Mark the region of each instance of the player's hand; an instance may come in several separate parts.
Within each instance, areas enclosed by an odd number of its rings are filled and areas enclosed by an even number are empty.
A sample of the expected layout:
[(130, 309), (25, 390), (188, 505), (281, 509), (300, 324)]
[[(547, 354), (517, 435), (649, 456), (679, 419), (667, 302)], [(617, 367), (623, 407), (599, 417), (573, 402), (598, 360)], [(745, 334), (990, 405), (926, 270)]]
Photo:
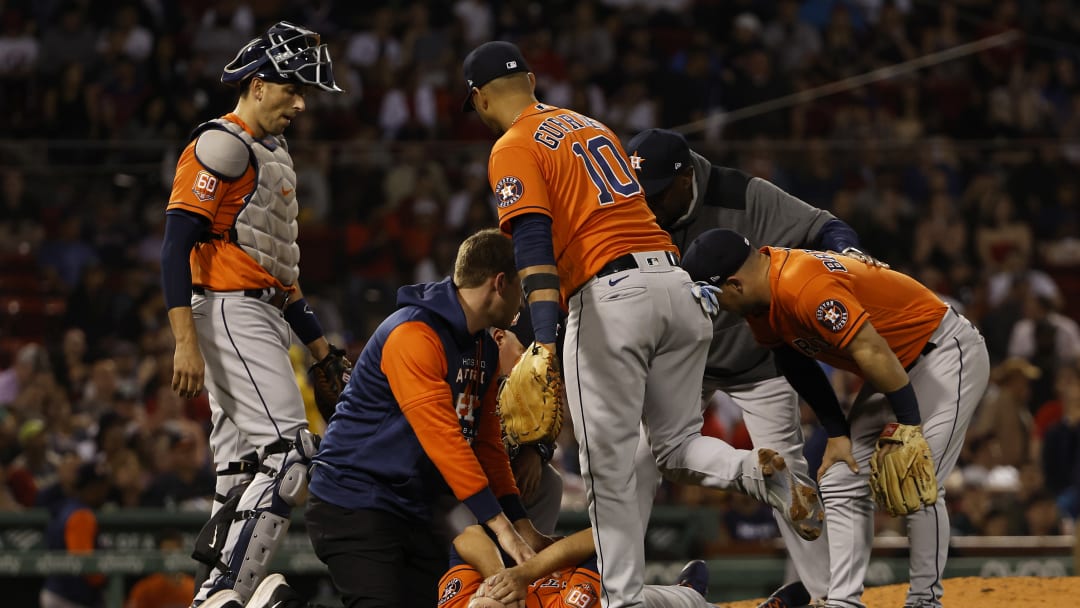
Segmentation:
[(200, 393), (204, 385), (205, 364), (197, 342), (184, 343), (179, 341), (175, 347), (173, 366), (172, 388), (181, 398), (192, 398)]
[(524, 445), (512, 463), (513, 472), (522, 500), (529, 502), (534, 495), (539, 490), (543, 464), (539, 452), (530, 445)]
[(500, 547), (514, 560), (515, 564), (519, 564), (523, 563), (534, 556), (535, 552), (530, 545), (526, 542), (515, 528), (511, 526), (507, 531), (497, 533), (497, 540)]
[(821, 465), (817, 474), (817, 479), (819, 482), (827, 470), (834, 464), (838, 462), (845, 462), (852, 473), (858, 473), (859, 469), (851, 451), (851, 441), (849, 437), (844, 436), (829, 438), (826, 446)]
[(528, 586), (531, 581), (524, 580), (519, 568), (509, 568), (498, 572), (486, 579), (482, 585), (486, 587), (484, 591), (484, 597), (488, 597), (506, 604), (512, 604), (524, 599), (526, 595)]
[(890, 265), (867, 254), (854, 248), (848, 248), (839, 254), (841, 255), (855, 259), (871, 266), (883, 268), (890, 268)]

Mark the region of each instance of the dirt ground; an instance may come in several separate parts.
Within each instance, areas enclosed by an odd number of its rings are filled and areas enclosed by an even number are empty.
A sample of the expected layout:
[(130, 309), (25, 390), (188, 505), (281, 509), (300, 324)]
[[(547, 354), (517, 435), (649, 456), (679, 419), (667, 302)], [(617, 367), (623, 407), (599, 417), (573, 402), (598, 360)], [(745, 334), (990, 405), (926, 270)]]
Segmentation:
[[(1023, 608), (1080, 606), (1080, 577), (1061, 577), (1049, 578), (1027, 577), (1009, 577), (993, 578), (963, 577), (946, 580), (944, 584), (945, 592), (943, 599), (943, 608)], [(899, 608), (903, 606), (907, 587), (907, 583), (867, 588), (862, 599), (868, 608)], [(755, 608), (762, 600), (749, 600), (740, 602), (717, 604), (722, 608)]]

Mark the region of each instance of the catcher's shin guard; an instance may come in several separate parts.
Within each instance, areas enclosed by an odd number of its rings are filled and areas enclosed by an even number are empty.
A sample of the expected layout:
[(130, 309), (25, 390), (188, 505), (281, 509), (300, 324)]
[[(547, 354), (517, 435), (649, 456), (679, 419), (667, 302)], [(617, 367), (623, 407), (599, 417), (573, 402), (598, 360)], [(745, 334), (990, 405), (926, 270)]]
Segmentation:
[(221, 555), (227, 539), (229, 529), (236, 517), (236, 508), (243, 493), (251, 482), (258, 467), (258, 456), (253, 453), (237, 461), (231, 462), (222, 470), (218, 471), (214, 498), (215, 507), (212, 515), (200, 531), (196, 539), (191, 557), (198, 562), (195, 571), (195, 588), (199, 589), (215, 567), (225, 571), (225, 565), (220, 562)]
[(227, 566), (225, 581), (244, 598), (249, 598), (266, 575), (272, 558), (288, 531), (292, 506), (302, 505), (307, 499), (308, 469), (320, 442), (320, 437), (306, 429), (299, 429), (294, 441), (280, 441), (266, 449), (259, 473), (273, 476), (273, 482), (259, 501), (256, 509), (237, 514), (237, 519), (245, 520)]

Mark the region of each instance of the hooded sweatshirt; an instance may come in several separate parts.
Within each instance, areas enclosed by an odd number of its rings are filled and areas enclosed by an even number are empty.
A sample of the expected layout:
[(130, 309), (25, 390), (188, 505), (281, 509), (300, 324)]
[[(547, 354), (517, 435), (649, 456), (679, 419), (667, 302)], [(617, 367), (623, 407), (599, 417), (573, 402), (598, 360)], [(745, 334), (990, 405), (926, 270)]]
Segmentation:
[(314, 463), (309, 491), (319, 499), (345, 509), (374, 509), (428, 522), (432, 517), (431, 506), (437, 498), (450, 492), (468, 506), (481, 523), (504, 511), (512, 521), (524, 516), (496, 413), (498, 347), (485, 330), (470, 335), (454, 284), (447, 278), (440, 282), (405, 286), (398, 289), (397, 310), (381, 323), (360, 355), (327, 428)]

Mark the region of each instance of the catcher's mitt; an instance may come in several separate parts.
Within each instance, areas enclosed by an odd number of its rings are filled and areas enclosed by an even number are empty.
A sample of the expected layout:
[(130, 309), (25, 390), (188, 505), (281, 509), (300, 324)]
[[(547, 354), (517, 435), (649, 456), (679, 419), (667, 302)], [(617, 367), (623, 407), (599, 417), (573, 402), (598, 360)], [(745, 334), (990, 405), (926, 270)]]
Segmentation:
[(322, 359), (309, 368), (309, 377), (314, 393), (317, 406), (324, 420), (328, 421), (333, 413), (341, 393), (344, 389), (349, 380), (353, 364), (345, 356), (345, 351), (330, 344), (330, 352)]
[(557, 356), (534, 341), (516, 362), (508, 377), (499, 390), (498, 399), (498, 410), (506, 443), (510, 445), (529, 444), (555, 440), (561, 430), (563, 401), (565, 392)]
[[(932, 454), (919, 426), (890, 423), (884, 428), (870, 461), (871, 472), (869, 481), (875, 501), (882, 508), (894, 516), (908, 515), (917, 511), (924, 505), (934, 504), (938, 497), (938, 486)], [(898, 448), (888, 453), (882, 454), (882, 447), (889, 444), (899, 444)]]

